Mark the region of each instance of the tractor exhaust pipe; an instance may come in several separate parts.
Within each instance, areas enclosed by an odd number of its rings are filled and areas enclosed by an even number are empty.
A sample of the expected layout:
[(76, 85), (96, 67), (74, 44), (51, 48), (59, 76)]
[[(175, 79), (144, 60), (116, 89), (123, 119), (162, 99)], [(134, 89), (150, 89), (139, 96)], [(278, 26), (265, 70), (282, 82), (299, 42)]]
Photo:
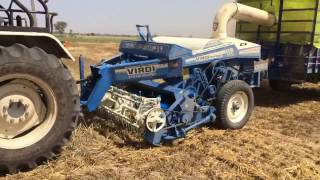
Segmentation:
[(228, 37), (227, 32), (227, 26), (230, 19), (234, 18), (234, 19), (243, 21), (253, 23), (264, 26), (273, 26), (276, 22), (276, 17), (273, 15), (265, 11), (238, 3), (228, 3), (221, 8), (215, 18), (213, 26), (213, 37), (216, 38), (226, 38)]

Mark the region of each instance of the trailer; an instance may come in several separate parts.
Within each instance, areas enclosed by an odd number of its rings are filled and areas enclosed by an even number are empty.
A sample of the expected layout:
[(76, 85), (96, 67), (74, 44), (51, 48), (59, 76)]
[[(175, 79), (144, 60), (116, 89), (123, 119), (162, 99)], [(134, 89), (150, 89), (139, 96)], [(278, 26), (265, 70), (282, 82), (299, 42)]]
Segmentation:
[(320, 81), (320, 24), (318, 24), (319, 20), (319, 0), (263, 0), (238, 0), (238, 2), (249, 6), (258, 8), (269, 12), (273, 14), (277, 17), (277, 23), (271, 27), (261, 26), (244, 22), (237, 22), (237, 37), (251, 42), (256, 42), (262, 46), (262, 58), (270, 60), (268, 78), (269, 78), (271, 87), (275, 90), (285, 90), (289, 89), (291, 85), (306, 82), (311, 82), (316, 83)]

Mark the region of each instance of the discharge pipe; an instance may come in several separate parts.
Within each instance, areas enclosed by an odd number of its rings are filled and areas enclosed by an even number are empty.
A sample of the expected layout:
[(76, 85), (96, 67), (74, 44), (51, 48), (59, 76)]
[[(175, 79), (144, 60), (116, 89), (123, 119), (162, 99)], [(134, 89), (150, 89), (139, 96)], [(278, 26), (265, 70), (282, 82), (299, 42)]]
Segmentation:
[(227, 27), (228, 23), (232, 18), (234, 19), (243, 21), (253, 23), (264, 26), (273, 26), (276, 22), (276, 18), (274, 15), (260, 9), (255, 8), (238, 3), (228, 3), (223, 6), (218, 12), (218, 13), (215, 17), (214, 23), (213, 26), (213, 37), (216, 38), (227, 38)]
[[(216, 16), (214, 21), (213, 32), (213, 38), (216, 39), (223, 39), (228, 37), (227, 33), (227, 29), (228, 23), (232, 18), (239, 20), (257, 24), (264, 26), (273, 26), (276, 22), (276, 17), (268, 12), (241, 4), (237, 3), (228, 3), (221, 8)], [(179, 45), (193, 50), (203, 49), (207, 44), (214, 39), (187, 38), (177, 37), (156, 37), (152, 40), (159, 43), (166, 43)]]

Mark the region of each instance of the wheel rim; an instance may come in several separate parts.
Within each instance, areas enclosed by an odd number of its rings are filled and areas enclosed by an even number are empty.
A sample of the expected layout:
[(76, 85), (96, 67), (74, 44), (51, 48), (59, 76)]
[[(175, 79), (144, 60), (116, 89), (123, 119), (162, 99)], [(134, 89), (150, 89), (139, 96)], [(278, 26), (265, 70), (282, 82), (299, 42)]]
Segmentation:
[(29, 75), (15, 74), (1, 77), (0, 82), (8, 82), (0, 87), (0, 148), (7, 149), (20, 149), (25, 148), (37, 143), (49, 133), (55, 123), (57, 116), (57, 105), (55, 95), (49, 85), (39, 78)]
[(153, 109), (148, 115), (146, 120), (146, 124), (147, 128), (149, 131), (154, 133), (158, 132), (163, 129), (166, 123), (166, 116), (165, 112), (161, 109), (156, 108), (158, 109)]
[(249, 105), (249, 100), (248, 96), (245, 92), (241, 91), (240, 91), (231, 96), (231, 97), (228, 102), (227, 108), (227, 112), (228, 118), (230, 121), (234, 123), (238, 123), (242, 121), (245, 117), (248, 111)]

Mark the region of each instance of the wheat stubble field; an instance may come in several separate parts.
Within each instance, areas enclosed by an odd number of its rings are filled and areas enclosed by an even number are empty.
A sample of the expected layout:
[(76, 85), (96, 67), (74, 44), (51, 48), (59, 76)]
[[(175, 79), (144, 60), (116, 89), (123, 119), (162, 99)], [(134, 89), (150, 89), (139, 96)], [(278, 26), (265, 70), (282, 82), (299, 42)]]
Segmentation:
[[(87, 119), (79, 124), (71, 142), (57, 159), (30, 172), (4, 177), (6, 179), (78, 179), (204, 179), (320, 179), (320, 84), (305, 84), (295, 87), (292, 92), (283, 93), (271, 91), (266, 82), (263, 87), (255, 90), (256, 104), (255, 111), (250, 121), (244, 129), (236, 131), (219, 130), (212, 126), (205, 127), (192, 131), (186, 139), (177, 141), (173, 144), (156, 148), (117, 132), (113, 129), (106, 127), (102, 120), (95, 119)], [(71, 43), (69, 48), (76, 58), (82, 53), (87, 59), (87, 65), (100, 61), (102, 57), (110, 57), (117, 53), (117, 43)], [(77, 64), (67, 63), (74, 76), (78, 75)]]

